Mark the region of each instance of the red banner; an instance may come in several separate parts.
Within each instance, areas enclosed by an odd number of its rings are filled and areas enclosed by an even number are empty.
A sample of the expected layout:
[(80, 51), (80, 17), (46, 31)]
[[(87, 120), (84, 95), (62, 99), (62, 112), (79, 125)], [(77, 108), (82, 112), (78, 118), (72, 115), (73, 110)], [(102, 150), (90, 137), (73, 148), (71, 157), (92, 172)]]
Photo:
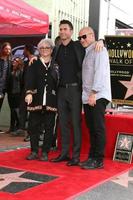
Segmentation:
[(48, 33), (49, 22), (48, 19), (48, 15), (39, 10), (33, 7), (21, 0), (15, 0), (17, 1), (11, 0), (0, 0), (0, 35), (20, 35), (39, 34), (43, 34)]

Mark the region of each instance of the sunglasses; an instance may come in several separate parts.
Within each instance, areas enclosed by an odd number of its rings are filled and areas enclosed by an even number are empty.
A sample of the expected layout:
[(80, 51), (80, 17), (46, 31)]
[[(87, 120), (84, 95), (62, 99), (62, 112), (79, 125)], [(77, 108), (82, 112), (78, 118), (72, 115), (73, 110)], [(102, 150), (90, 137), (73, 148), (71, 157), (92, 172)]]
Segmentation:
[(78, 38), (79, 42), (81, 39), (86, 39), (87, 37), (86, 33), (85, 35), (79, 36)]
[(86, 39), (87, 37), (87, 35), (92, 35), (94, 33), (89, 32), (91, 33), (88, 33), (78, 37), (78, 40), (81, 41), (81, 39)]

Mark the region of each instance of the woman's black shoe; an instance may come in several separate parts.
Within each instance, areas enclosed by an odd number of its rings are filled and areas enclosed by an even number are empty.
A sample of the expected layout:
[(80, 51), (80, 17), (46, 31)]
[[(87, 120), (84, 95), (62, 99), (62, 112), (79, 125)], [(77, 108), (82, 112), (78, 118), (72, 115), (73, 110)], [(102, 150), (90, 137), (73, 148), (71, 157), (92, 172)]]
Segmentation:
[(42, 155), (39, 160), (42, 161), (48, 161), (48, 154), (45, 152), (43, 152)]

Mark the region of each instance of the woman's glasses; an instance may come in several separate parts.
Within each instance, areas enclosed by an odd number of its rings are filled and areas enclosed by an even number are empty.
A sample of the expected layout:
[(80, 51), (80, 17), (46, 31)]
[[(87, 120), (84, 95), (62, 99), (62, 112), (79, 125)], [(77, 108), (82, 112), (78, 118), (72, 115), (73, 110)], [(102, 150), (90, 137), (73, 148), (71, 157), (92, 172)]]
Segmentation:
[(47, 50), (51, 49), (51, 47), (47, 47), (49, 46), (45, 47), (40, 47), (40, 50)]

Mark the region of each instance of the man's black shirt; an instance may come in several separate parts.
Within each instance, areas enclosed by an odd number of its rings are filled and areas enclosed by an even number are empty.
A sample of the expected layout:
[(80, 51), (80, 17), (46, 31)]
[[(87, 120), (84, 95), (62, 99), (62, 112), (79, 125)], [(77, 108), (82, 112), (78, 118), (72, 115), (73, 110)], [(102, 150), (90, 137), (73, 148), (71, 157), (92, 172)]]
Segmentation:
[(56, 60), (60, 67), (60, 85), (66, 84), (69, 83), (74, 83), (78, 82), (77, 77), (78, 67), (78, 63), (74, 49), (73, 42), (74, 41), (70, 41), (70, 43), (66, 46), (65, 46), (62, 44), (60, 45), (59, 50), (57, 55)]

